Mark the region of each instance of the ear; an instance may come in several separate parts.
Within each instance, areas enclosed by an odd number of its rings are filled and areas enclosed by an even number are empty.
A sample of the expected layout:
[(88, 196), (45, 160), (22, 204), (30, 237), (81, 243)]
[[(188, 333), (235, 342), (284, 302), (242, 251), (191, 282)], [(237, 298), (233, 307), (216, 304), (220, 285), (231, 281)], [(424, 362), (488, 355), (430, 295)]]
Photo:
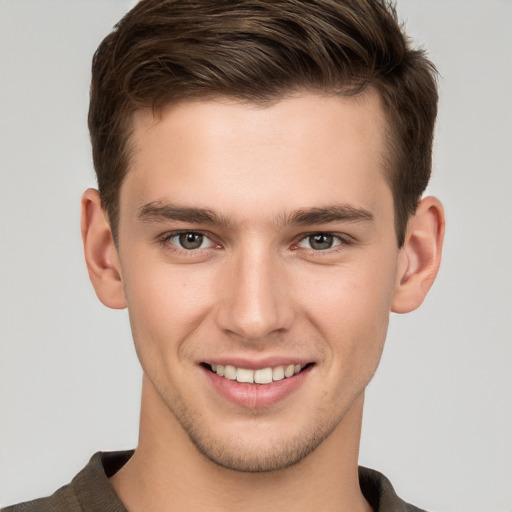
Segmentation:
[(87, 189), (82, 197), (81, 208), (81, 228), (84, 251), (89, 276), (98, 297), (101, 302), (108, 307), (116, 309), (126, 308), (126, 301), (124, 293), (120, 263), (117, 251), (114, 243), (110, 226), (105, 212), (102, 207), (98, 191), (93, 189)]
[(445, 226), (445, 221), (443, 208), (439, 200), (433, 197), (426, 197), (421, 200), (414, 215), (409, 219), (404, 244), (400, 251), (397, 279), (391, 305), (391, 311), (398, 313), (406, 313), (414, 310), (420, 306), (433, 283), (439, 270)]

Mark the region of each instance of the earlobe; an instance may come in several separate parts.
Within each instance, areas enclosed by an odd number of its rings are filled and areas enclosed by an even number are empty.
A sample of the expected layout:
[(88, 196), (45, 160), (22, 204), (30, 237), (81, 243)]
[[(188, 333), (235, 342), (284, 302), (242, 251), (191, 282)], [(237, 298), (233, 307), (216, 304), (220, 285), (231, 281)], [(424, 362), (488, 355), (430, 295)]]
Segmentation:
[(406, 313), (414, 310), (420, 306), (434, 281), (439, 269), (444, 235), (445, 223), (443, 208), (439, 200), (433, 197), (426, 197), (421, 200), (415, 213), (409, 220), (406, 233), (405, 241), (400, 253), (397, 279), (391, 305), (391, 311), (398, 313)]
[(89, 276), (98, 297), (101, 302), (109, 308), (120, 309), (127, 307), (123, 287), (121, 269), (117, 251), (114, 243), (110, 226), (102, 206), (98, 191), (93, 189), (87, 189), (82, 197), (81, 210), (81, 228), (84, 251)]

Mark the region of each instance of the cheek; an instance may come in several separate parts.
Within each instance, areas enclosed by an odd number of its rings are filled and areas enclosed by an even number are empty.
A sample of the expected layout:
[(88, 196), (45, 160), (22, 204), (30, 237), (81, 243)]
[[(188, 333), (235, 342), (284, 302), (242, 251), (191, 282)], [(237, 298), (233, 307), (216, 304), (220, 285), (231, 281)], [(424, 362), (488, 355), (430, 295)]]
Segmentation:
[(154, 261), (149, 265), (138, 265), (135, 257), (132, 264), (128, 263), (124, 275), (124, 284), (134, 341), (138, 352), (151, 350), (158, 353), (160, 359), (171, 357), (173, 353), (179, 356), (185, 340), (190, 338), (207, 313), (210, 293), (206, 276), (191, 265), (187, 268), (177, 268), (165, 263), (159, 264)]
[(365, 264), (336, 268), (317, 279), (309, 282), (309, 294), (302, 290), (298, 295), (307, 296), (307, 302), (304, 306), (310, 321), (322, 335), (327, 342), (332, 360), (339, 366), (344, 366), (344, 371), (340, 374), (352, 373), (351, 367), (360, 370), (364, 367), (373, 373), (379, 361), (387, 331), (391, 301), (396, 271), (392, 258), (387, 266), (380, 257), (379, 261), (369, 261)]
[(304, 285), (296, 292), (297, 296), (306, 298), (305, 304), (310, 313), (322, 318), (322, 325), (340, 326), (347, 325), (353, 322), (371, 323), (379, 323), (389, 315), (395, 277), (395, 273), (391, 270), (386, 273), (370, 265), (365, 267), (357, 267), (337, 268), (329, 272), (317, 273), (311, 276), (304, 275), (296, 280)]

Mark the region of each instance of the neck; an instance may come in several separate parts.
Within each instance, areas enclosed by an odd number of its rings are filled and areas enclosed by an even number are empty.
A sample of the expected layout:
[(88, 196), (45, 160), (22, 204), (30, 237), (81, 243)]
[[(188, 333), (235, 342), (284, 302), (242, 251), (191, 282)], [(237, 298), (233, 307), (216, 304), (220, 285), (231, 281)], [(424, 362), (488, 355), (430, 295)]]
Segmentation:
[(187, 510), (209, 510), (213, 512), (225, 512), (239, 506), (246, 512), (254, 512), (262, 510), (285, 510), (292, 507), (295, 512), (304, 512), (317, 509), (322, 504), (322, 511), (372, 512), (360, 491), (357, 468), (358, 450), (361, 427), (363, 396), (359, 397), (345, 416), (341, 424), (311, 453), (299, 462), (282, 470), (258, 473), (241, 472), (221, 467), (201, 454), (162, 402), (149, 382), (145, 379), (143, 390), (139, 444), (132, 459), (110, 480), (121, 500), (130, 511), (158, 510), (164, 512)]

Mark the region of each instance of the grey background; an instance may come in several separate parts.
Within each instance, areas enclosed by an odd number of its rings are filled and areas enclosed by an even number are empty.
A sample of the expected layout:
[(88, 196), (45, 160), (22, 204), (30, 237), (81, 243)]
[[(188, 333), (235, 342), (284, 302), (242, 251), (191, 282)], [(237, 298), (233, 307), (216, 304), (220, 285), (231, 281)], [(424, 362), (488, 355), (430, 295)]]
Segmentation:
[[(508, 0), (398, 0), (399, 11), (415, 41), (425, 45), (441, 73), (441, 110), (437, 131), (434, 175), (429, 191), (444, 201), (448, 220), (444, 260), (438, 280), (422, 308), (409, 315), (392, 317), (388, 341), (379, 371), (368, 389), (360, 462), (385, 472), (403, 497), (431, 511), (506, 512), (512, 511), (512, 218), (510, 200), (512, 189), (512, 31), (512, 2)], [(82, 190), (94, 184), (86, 123), (90, 59), (101, 38), (134, 2), (127, 0), (0, 0), (0, 505), (48, 494), (74, 476), (96, 450), (130, 448), (136, 445), (141, 373), (133, 351), (126, 312), (108, 311), (97, 300), (85, 274), (79, 234), (79, 203)]]

